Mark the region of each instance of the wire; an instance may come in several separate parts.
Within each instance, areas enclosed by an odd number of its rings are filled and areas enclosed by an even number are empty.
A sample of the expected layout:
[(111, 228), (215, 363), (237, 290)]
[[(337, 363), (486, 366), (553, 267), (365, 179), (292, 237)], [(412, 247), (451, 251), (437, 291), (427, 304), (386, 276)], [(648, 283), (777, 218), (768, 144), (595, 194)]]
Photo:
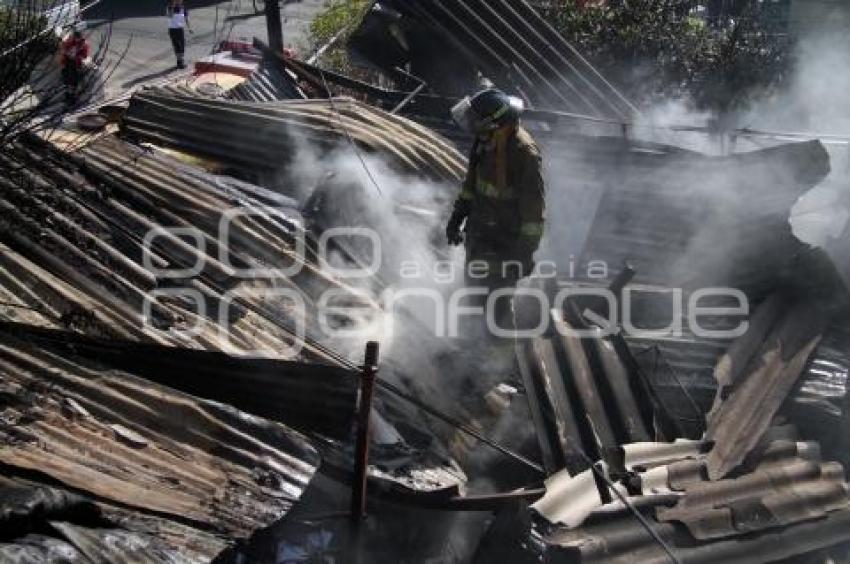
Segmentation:
[(47, 311), (41, 306), (33, 306), (11, 303), (13, 302), (0, 301), (0, 307), (5, 307), (21, 309), (32, 311), (52, 318), (55, 320), (59, 318)]
[(699, 407), (698, 403), (688, 391), (677, 371), (673, 367), (667, 357), (658, 345), (656, 344), (637, 352), (634, 356), (637, 357), (642, 356), (650, 352), (654, 352), (653, 361), (652, 374), (656, 381), (659, 371), (659, 361), (663, 362), (675, 382), (687, 399), (696, 417), (692, 419), (685, 418), (685, 420), (693, 421), (697, 422), (702, 420), (703, 414)]
[(703, 417), (703, 413), (696, 401), (687, 389), (680, 377), (678, 373), (671, 364), (668, 357), (663, 352), (658, 345), (655, 345), (657, 357), (661, 359), (685, 396), (687, 398), (696, 417), (695, 421), (700, 421)]
[(486, 437), (469, 427), (421, 401), (407, 394), (392, 384), (384, 380), (376, 379), (376, 383), (386, 390), (407, 401), (418, 407), (430, 415), (439, 419), (483, 443), (538, 472), (545, 475), (546, 473), (542, 466)]
[(361, 154), (361, 153), (345, 124), (339, 111), (335, 104), (333, 95), (330, 89), (323, 70), (317, 67), (323, 82), (324, 87), (328, 95), (328, 99), (332, 109), (336, 116), (340, 126), (364, 170), (380, 197), (384, 197), (383, 193), (379, 185)]
[(602, 480), (624, 506), (629, 510), (655, 541), (659, 544), (674, 564), (681, 564), (681, 560), (677, 557), (672, 548), (660, 535), (652, 526), (646, 518), (617, 488), (613, 481), (603, 471), (598, 468), (593, 460), (586, 454), (581, 445), (577, 445), (572, 439), (571, 441), (576, 450), (589, 466), (591, 470), (596, 476)]

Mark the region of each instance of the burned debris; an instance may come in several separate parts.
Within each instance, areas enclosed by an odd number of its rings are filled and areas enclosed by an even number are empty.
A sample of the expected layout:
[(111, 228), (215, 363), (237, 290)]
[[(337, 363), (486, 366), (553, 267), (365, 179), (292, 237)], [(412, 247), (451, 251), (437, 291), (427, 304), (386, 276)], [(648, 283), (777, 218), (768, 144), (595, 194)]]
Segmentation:
[[(846, 283), (826, 252), (798, 240), (787, 221), (794, 203), (831, 173), (831, 155), (820, 141), (786, 142), (718, 157), (638, 138), (630, 131), (634, 107), (522, 0), (374, 2), (349, 42), (352, 53), (384, 74), (380, 87), (254, 43), (251, 74), (230, 90), (173, 83), (144, 87), (109, 106), (118, 122), (93, 135), (67, 129), (58, 139), (22, 134), (2, 147), (0, 191), (0, 560), (100, 562), (295, 562), (317, 557), (326, 562), (772, 562), (839, 554), (850, 541), (850, 501), (845, 473), (849, 359)], [(472, 136), (451, 123), (449, 109), (478, 77), (471, 68), (521, 95), (530, 106), (523, 119), (544, 153), (549, 228), (536, 271), (511, 300), (515, 336), (500, 343), (473, 333), (447, 337), (444, 300), (458, 280), (418, 287), (401, 273), (407, 264), (435, 272), (460, 262), (443, 244), (441, 227), (468, 166)], [(333, 233), (347, 227), (369, 228), (381, 242), (363, 241)], [(416, 299), (388, 301), (390, 289)], [(534, 325), (544, 329), (529, 337), (519, 332)]]

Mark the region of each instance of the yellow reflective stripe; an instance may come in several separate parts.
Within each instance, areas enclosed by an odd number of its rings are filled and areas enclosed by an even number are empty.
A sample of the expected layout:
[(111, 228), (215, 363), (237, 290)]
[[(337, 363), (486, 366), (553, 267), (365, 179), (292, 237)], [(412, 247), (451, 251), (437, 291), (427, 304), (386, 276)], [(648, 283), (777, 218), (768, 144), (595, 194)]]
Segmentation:
[(544, 229), (544, 224), (540, 222), (526, 222), (521, 225), (520, 232), (522, 236), (531, 237), (542, 237)]
[(496, 199), (511, 199), (513, 196), (513, 190), (507, 186), (504, 193), (500, 192), (495, 184), (479, 179), (477, 182), (477, 192), (482, 195)]
[(484, 120), (484, 123), (489, 123), (503, 116), (508, 110), (509, 106), (505, 105), (500, 108)]

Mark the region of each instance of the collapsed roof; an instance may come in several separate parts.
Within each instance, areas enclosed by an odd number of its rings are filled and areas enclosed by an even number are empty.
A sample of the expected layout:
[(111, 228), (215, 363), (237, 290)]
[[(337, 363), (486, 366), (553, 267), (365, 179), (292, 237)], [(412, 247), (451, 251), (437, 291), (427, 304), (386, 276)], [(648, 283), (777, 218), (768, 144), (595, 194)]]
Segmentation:
[(3, 465), (0, 489), (1, 557), (54, 561), (47, 553), (82, 554), (92, 561), (140, 561), (139, 550), (151, 551), (145, 562), (208, 561), (234, 539), (246, 537), (278, 520), (296, 502), (318, 467), (319, 455), (308, 439), (283, 425), (258, 419), (225, 405), (200, 400), (129, 373), (117, 371), (67, 353), (59, 354), (4, 330), (0, 334), (2, 413), (0, 428), (0, 459)]
[[(347, 360), (315, 342), (316, 314), (287, 307), (287, 301), (270, 302), (263, 288), (292, 290), (310, 310), (322, 288), (334, 287), (355, 302), (375, 307), (363, 293), (341, 283), (294, 249), (296, 235), (305, 230), (294, 200), (232, 178), (213, 175), (165, 155), (106, 136), (68, 156), (35, 137), (22, 137), (1, 158), (13, 174), (0, 180), (5, 195), (0, 278), (3, 316), (16, 321), (0, 329), (5, 359), (2, 374), (2, 468), (5, 507), (23, 494), (33, 503), (9, 514), (16, 527), (2, 547), (11, 554), (43, 554), (52, 550), (79, 551), (94, 560), (124, 560), (141, 545), (157, 551), (146, 562), (208, 560), (236, 539), (245, 538), (283, 518), (309, 481), (322, 456), (324, 470), (344, 480), (353, 453), (339, 450), (339, 444), (350, 439), (358, 379)], [(456, 495), (464, 476), (445, 458), (429, 459), (412, 451), (391, 452), (391, 469), (373, 467), (370, 480), (381, 482), (381, 490), (404, 500), (423, 491), (440, 496)], [(295, 278), (273, 273), (262, 279), (265, 285), (241, 284), (239, 269), (287, 266), (305, 260)], [(249, 213), (232, 221), (226, 246), (220, 238), (221, 213), (236, 206)], [(261, 354), (267, 359), (240, 359), (222, 351)], [(26, 536), (43, 525), (51, 532), (46, 536)], [(215, 306), (227, 302), (231, 308), (223, 318)], [(74, 506), (95, 507), (78, 518)], [(61, 500), (47, 507), (41, 495)], [(196, 273), (174, 275), (195, 265)]]
[[(353, 362), (323, 344), (316, 322), (315, 296), (332, 287), (367, 309), (380, 309), (368, 292), (347, 285), (307, 260), (300, 275), (263, 278), (266, 287), (295, 289), (308, 305), (300, 319), (285, 301), (270, 301), (240, 283), (236, 270), (299, 261), (292, 241), (310, 228), (299, 220), (300, 203), (271, 189), (304, 138), (326, 148), (341, 143), (384, 156), (402, 173), (455, 184), (467, 163), (452, 143), (422, 124), (435, 122), (433, 111), (418, 123), (349, 99), (305, 100), (285, 61), (269, 56), (247, 84), (220, 101), (180, 88), (146, 90), (135, 95), (122, 122), (123, 140), (109, 135), (67, 156), (34, 138), (23, 138), (3, 156), (19, 176), (0, 179), (4, 194), (0, 264), (1, 311), (22, 323), (0, 325), (0, 423), (4, 510), (27, 492), (24, 515), (48, 526), (47, 538), (24, 526), (1, 549), (12, 554), (81, 553), (91, 559), (120, 560), (153, 546), (151, 559), (205, 558), (287, 514), (318, 465), (345, 481), (351, 459), (334, 448), (346, 440), (356, 392)], [(579, 242), (583, 258), (634, 262), (640, 283), (689, 285), (722, 282), (744, 288), (756, 307), (750, 330), (735, 343), (687, 334), (675, 340), (616, 335), (579, 341), (548, 335), (519, 346), (519, 360), (539, 455), (548, 478), (546, 494), (519, 521), (535, 520), (535, 530), (507, 521), (524, 558), (535, 545), (554, 561), (666, 561), (669, 546), (683, 559), (745, 561), (784, 558), (847, 541), (847, 485), (838, 465), (821, 462), (818, 447), (781, 421), (796, 412), (785, 400), (830, 388), (840, 402), (846, 393), (847, 340), (839, 322), (829, 323), (845, 293), (830, 267), (790, 236), (787, 210), (799, 195), (821, 180), (830, 167), (822, 147), (813, 141), (719, 159), (623, 138), (581, 135), (555, 112), (528, 113), (547, 152), (550, 209), (569, 209), (577, 186), (594, 205), (576, 207), (582, 228), (559, 232), (569, 221), (550, 226), (554, 236)], [(451, 42), (464, 56), (448, 58), (514, 86), (541, 107), (622, 118), (631, 108), (546, 28), (524, 2), (439, 2), (376, 3), (354, 43), (388, 71), (408, 61), (437, 84), (444, 67), (423, 65), (435, 42)], [(375, 463), (371, 477), (377, 493), (430, 507), (491, 509), (542, 497), (537, 489), (480, 499), (456, 497), (465, 477), (443, 453), (429, 460), (404, 450)], [(235, 223), (225, 246), (218, 230), (221, 212), (236, 205), (258, 212)], [(578, 301), (555, 317), (557, 324), (590, 325), (586, 313), (600, 304)], [(216, 305), (235, 296), (232, 319), (199, 310), (185, 292), (187, 288)], [(643, 348), (659, 351), (676, 382), (662, 384)], [(446, 398), (426, 398), (403, 416), (445, 408)], [(652, 303), (640, 311), (640, 321), (656, 322), (668, 312)], [(506, 559), (503, 542), (488, 559), (486, 538), (478, 557), (483, 563)], [(223, 353), (248, 350), (276, 358), (250, 362)], [(368, 90), (393, 107), (405, 93)], [(617, 493), (628, 495), (649, 526), (623, 505)], [(428, 450), (434, 429), (423, 425), (415, 430)], [(178, 277), (153, 273), (196, 266), (201, 270)], [(173, 229), (192, 228), (199, 238), (191, 245)], [(793, 275), (801, 257), (819, 269)], [(469, 85), (446, 84), (439, 94), (453, 95)], [(319, 73), (315, 92), (329, 94), (324, 73)], [(397, 41), (402, 50), (381, 52), (384, 40)], [(410, 363), (403, 368), (415, 376), (430, 368)], [(422, 337), (416, 345), (428, 355), (433, 341)], [(370, 20), (391, 36), (377, 41)], [(290, 344), (303, 345), (297, 355), (280, 354)], [(229, 177), (251, 175), (262, 187)], [(302, 79), (316, 70), (298, 62)], [(498, 518), (490, 537), (505, 532)], [(149, 304), (148, 325), (138, 315)], [(447, 101), (431, 96), (432, 109)], [(793, 390), (801, 379), (810, 389)]]

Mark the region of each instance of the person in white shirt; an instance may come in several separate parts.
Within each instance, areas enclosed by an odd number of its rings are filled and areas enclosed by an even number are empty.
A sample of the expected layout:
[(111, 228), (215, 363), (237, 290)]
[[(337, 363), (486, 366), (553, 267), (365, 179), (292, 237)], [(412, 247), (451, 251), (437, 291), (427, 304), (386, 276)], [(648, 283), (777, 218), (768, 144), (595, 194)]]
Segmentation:
[(167, 15), (169, 19), (169, 34), (174, 50), (177, 61), (177, 68), (183, 69), (186, 65), (184, 60), (186, 43), (185, 32), (188, 29), (191, 34), (192, 32), (189, 22), (188, 11), (183, 4), (183, 0), (171, 0), (167, 7)]

